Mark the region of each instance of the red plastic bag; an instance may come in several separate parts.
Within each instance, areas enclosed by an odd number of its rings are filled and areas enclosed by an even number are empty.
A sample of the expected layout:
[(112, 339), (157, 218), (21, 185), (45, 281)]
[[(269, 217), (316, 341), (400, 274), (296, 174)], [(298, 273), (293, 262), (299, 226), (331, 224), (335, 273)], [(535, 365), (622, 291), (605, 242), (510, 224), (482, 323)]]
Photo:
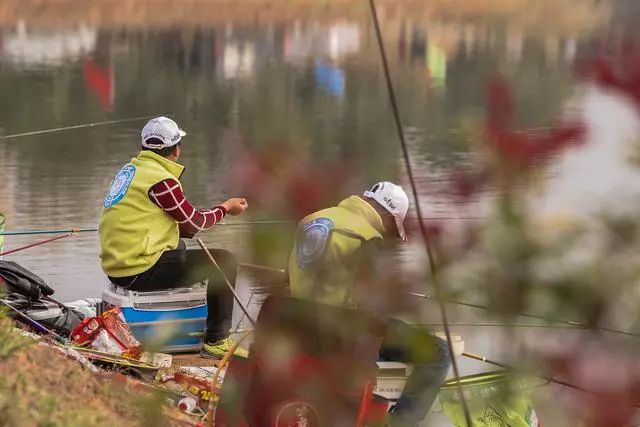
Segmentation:
[(141, 344), (134, 336), (123, 316), (120, 307), (117, 306), (106, 311), (99, 317), (86, 318), (72, 331), (71, 336), (73, 341), (82, 346), (88, 345), (97, 350), (132, 358), (139, 358), (143, 349)]
[(90, 344), (98, 333), (102, 326), (102, 319), (99, 317), (93, 317), (89, 318), (86, 318), (73, 329), (71, 333), (71, 337), (74, 342), (81, 346)]
[(101, 316), (104, 329), (112, 339), (116, 341), (119, 346), (123, 348), (122, 355), (128, 357), (138, 358), (141, 354), (143, 349), (141, 343), (135, 338), (124, 317), (119, 306), (115, 306), (115, 307), (104, 312)]

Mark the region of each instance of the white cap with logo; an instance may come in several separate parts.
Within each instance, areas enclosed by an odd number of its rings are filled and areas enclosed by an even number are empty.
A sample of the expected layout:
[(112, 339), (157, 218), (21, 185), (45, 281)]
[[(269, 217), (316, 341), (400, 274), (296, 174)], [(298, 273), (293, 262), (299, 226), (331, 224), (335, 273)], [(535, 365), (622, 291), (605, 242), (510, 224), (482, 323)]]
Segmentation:
[(398, 234), (403, 241), (407, 240), (405, 229), (403, 224), (407, 214), (409, 206), (409, 200), (407, 195), (403, 189), (399, 186), (390, 182), (379, 182), (372, 187), (371, 190), (364, 192), (364, 196), (374, 200), (391, 214), (395, 218)]
[[(143, 147), (153, 149), (160, 149), (174, 146), (179, 143), (182, 137), (186, 135), (186, 132), (179, 128), (176, 122), (166, 117), (162, 116), (149, 120), (141, 131), (142, 145)], [(162, 141), (162, 144), (151, 144), (146, 141), (152, 138)]]

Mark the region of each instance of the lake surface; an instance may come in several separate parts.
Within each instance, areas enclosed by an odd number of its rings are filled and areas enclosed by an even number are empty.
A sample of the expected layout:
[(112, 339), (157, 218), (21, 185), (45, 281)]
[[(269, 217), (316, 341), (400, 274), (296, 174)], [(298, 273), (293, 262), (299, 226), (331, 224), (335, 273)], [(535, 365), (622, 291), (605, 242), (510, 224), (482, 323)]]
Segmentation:
[[(126, 122), (0, 140), (0, 210), (7, 215), (7, 230), (95, 227), (99, 221), (102, 200), (115, 172), (137, 152), (140, 130), (146, 120), (130, 118), (169, 114), (187, 131), (181, 160), (187, 168), (183, 180), (187, 196), (198, 206), (209, 207), (235, 194), (234, 171), (243, 166), (234, 153), (239, 141), (250, 149), (267, 151), (268, 147), (286, 144), (317, 163), (331, 165), (350, 161), (349, 182), (329, 196), (332, 202), (385, 178), (407, 184), (368, 10), (362, 6), (340, 18), (322, 11), (268, 22), (246, 20), (249, 11), (234, 12), (228, 22), (192, 23), (183, 17), (173, 24), (156, 24), (152, 15), (148, 27), (131, 23), (125, 12), (108, 17), (117, 22), (81, 21), (74, 15), (69, 18), (34, 14), (32, 20), (7, 17), (1, 29), (0, 58), (0, 133), (6, 135), (114, 120)], [(380, 5), (382, 26), (423, 205), (427, 216), (450, 218), (479, 216), (483, 213), (468, 209), (462, 215), (443, 190), (449, 172), (468, 167), (470, 147), (475, 143), (465, 130), (467, 125), (481, 123), (484, 111), (486, 79), (500, 72), (509, 79), (520, 105), (518, 120), (522, 126), (542, 126), (558, 115), (574, 87), (570, 69), (577, 54), (588, 49), (608, 25), (618, 8), (591, 7), (588, 1), (569, 2), (585, 16), (575, 22), (552, 22), (543, 32), (539, 25), (555, 13), (553, 8), (498, 10), (490, 4), (449, 16), (449, 8)], [(19, 253), (12, 257), (42, 275), (55, 287), (61, 299), (99, 295), (103, 281), (97, 258), (98, 248), (95, 234), (88, 233)], [(253, 230), (250, 226), (220, 226), (203, 235), (207, 242), (232, 250), (243, 261), (255, 260), (245, 237)], [(279, 219), (260, 209), (260, 203), (245, 216), (230, 221)], [(41, 236), (7, 238), (6, 249), (39, 240)], [(404, 255), (421, 250), (421, 244), (414, 240)], [(524, 24), (523, 12), (534, 15)]]
[[(173, 22), (158, 16), (146, 2), (115, 12), (83, 5), (66, 14), (26, 4), (19, 13), (0, 12), (0, 135), (7, 136), (76, 125), (99, 124), (75, 129), (0, 139), (0, 210), (7, 216), (7, 231), (97, 227), (106, 190), (118, 169), (137, 153), (143, 116), (170, 115), (186, 130), (181, 161), (187, 167), (182, 181), (187, 195), (197, 206), (210, 207), (244, 190), (256, 194), (245, 217), (231, 218), (201, 236), (208, 244), (228, 249), (241, 260), (284, 268), (291, 224), (232, 224), (236, 222), (296, 219), (295, 208), (279, 191), (286, 180), (306, 169), (327, 202), (361, 191), (378, 180), (393, 180), (408, 185), (367, 4), (298, 8), (279, 15), (270, 8), (234, 8), (225, 2), (189, 2)], [(637, 130), (637, 118), (630, 106), (614, 96), (578, 85), (572, 73), (575, 58), (593, 51), (603, 36), (624, 37), (640, 15), (640, 7), (633, 0), (612, 2), (565, 0), (559, 3), (546, 1), (462, 2), (458, 9), (449, 3), (382, 2), (379, 13), (424, 215), (436, 218), (448, 231), (485, 215), (495, 189), (484, 190), (462, 210), (447, 191), (451, 174), (474, 167), (474, 151), (484, 117), (486, 81), (499, 73), (507, 78), (516, 97), (518, 126), (525, 128), (549, 126), (581, 92), (580, 102), (607, 141), (567, 155), (549, 167), (548, 176), (558, 184), (538, 197), (541, 214), (584, 212), (606, 203), (613, 183), (631, 198), (637, 194), (637, 173), (626, 165), (622, 143)], [(97, 234), (85, 233), (9, 256), (43, 277), (55, 290), (60, 301), (99, 296), (105, 281), (99, 265)], [(396, 252), (397, 265), (423, 287), (426, 262), (422, 243), (417, 235)], [(248, 159), (237, 154), (242, 150), (271, 161), (282, 174), (271, 172), (272, 181), (242, 182)], [(468, 346), (478, 352), (494, 352), (495, 328), (471, 332), (463, 327)], [(7, 236), (5, 250), (42, 240), (47, 236)], [(277, 243), (273, 253), (256, 247), (256, 236)], [(454, 319), (477, 319), (483, 316), (455, 308)], [(487, 368), (473, 363), (464, 366), (467, 373)], [(440, 321), (433, 306), (424, 321)]]

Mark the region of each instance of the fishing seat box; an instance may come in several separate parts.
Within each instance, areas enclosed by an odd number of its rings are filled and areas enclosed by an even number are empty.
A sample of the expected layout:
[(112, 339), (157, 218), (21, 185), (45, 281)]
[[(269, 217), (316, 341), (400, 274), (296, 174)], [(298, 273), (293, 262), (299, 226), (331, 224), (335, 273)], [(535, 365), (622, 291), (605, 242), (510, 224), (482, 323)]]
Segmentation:
[(125, 289), (109, 283), (102, 293), (102, 311), (115, 305), (120, 306), (124, 316), (135, 337), (144, 344), (154, 343), (159, 344), (162, 352), (172, 353), (198, 351), (202, 346), (203, 334), (206, 329), (207, 308), (206, 299), (206, 285), (198, 284), (190, 287), (176, 288), (158, 291), (138, 292)]

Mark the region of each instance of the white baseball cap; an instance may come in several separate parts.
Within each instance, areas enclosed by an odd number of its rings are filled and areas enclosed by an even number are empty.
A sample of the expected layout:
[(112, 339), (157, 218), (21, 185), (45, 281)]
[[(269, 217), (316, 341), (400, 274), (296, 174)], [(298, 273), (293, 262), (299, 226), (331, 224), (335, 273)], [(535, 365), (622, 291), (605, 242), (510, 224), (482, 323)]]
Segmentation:
[[(160, 149), (174, 146), (180, 141), (182, 137), (186, 135), (186, 132), (179, 128), (176, 122), (166, 117), (162, 116), (149, 120), (141, 131), (142, 145), (143, 147), (153, 149)], [(146, 141), (152, 138), (155, 138), (161, 140), (163, 144), (150, 144)]]
[(380, 205), (388, 211), (394, 218), (396, 223), (398, 234), (403, 241), (407, 240), (405, 229), (403, 224), (407, 214), (409, 206), (409, 200), (407, 195), (403, 189), (399, 186), (390, 182), (379, 182), (372, 187), (370, 191), (365, 191), (363, 195), (368, 198), (375, 200)]

